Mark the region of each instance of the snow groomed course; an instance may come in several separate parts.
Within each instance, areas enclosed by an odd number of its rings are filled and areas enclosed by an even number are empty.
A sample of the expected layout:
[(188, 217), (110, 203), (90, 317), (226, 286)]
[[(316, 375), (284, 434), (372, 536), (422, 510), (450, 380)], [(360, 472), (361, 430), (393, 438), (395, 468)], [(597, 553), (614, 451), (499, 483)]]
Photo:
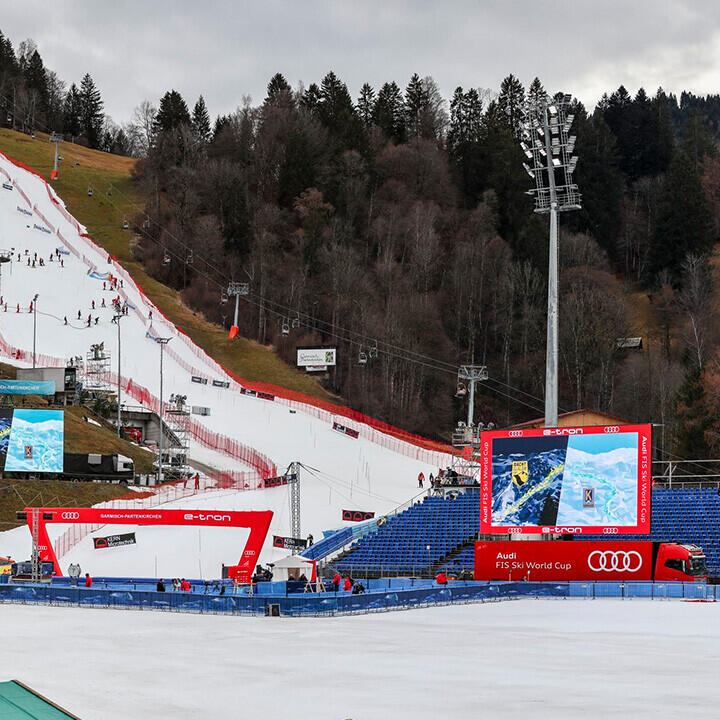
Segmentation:
[[(203, 492), (201, 497), (183, 500), (180, 506), (232, 510), (273, 510), (274, 518), (260, 560), (266, 561), (286, 554), (271, 547), (272, 534), (290, 535), (287, 487), (265, 488), (262, 479), (284, 472), (296, 460), (312, 470), (303, 473), (301, 495), (302, 532), (320, 538), (323, 530), (350, 525), (341, 518), (343, 508), (384, 514), (411, 498), (419, 471), (428, 474), (449, 463), (448, 447), (404, 432), (356, 412), (261, 383), (248, 383), (227, 372), (167, 319), (119, 264), (92, 240), (41, 175), (0, 153), (0, 248), (12, 253), (13, 261), (3, 266), (0, 284), (0, 359), (24, 368), (32, 364), (33, 324), (30, 303), (37, 293), (37, 366), (65, 366), (69, 358), (84, 357), (92, 344), (103, 343), (115, 359), (118, 327), (112, 322), (114, 298), (128, 305), (128, 315), (121, 320), (122, 345), (121, 382), (125, 403), (159, 410), (159, 337), (173, 338), (164, 350), (164, 402), (173, 393), (187, 395), (187, 404), (210, 407), (210, 416), (192, 416), (190, 457), (240, 480), (229, 490)], [(72, 557), (59, 558), (62, 566), (74, 560), (96, 574), (111, 569), (119, 574), (153, 573), (155, 566), (138, 570), (130, 549), (116, 548), (100, 559), (89, 536), (72, 548)], [(159, 553), (172, 556), (171, 567), (189, 563), (185, 574), (196, 574), (200, 564), (206, 577), (218, 576), (217, 557), (222, 554), (221, 542), (213, 539), (212, 531), (205, 531), (194, 547), (174, 554), (168, 546)], [(160, 530), (145, 537), (139, 532), (138, 544), (152, 556), (150, 541), (157, 548), (165, 544)], [(225, 562), (236, 562), (235, 547)], [(113, 384), (118, 379), (113, 370), (107, 379)], [(203, 563), (201, 558), (209, 552), (213, 559)], [(338, 426), (353, 430), (351, 435), (339, 430)], [(156, 574), (170, 574), (158, 565)]]

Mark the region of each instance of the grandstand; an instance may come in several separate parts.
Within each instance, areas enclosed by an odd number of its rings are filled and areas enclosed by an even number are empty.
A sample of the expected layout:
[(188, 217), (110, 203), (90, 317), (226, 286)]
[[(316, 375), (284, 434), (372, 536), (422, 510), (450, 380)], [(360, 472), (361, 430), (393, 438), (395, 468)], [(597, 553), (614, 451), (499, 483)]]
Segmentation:
[[(332, 564), (336, 570), (356, 576), (397, 575), (405, 574), (430, 575), (441, 569), (450, 572), (472, 571), (474, 564), (474, 542), (478, 537), (480, 502), (478, 491), (469, 487), (452, 499), (452, 494), (441, 497), (431, 496), (388, 519), (387, 523), (361, 538)], [(698, 544), (705, 550), (710, 576), (720, 576), (720, 497), (717, 489), (665, 489), (655, 488), (652, 495), (651, 535), (632, 535), (635, 540), (651, 540)], [(334, 551), (350, 542), (350, 536), (337, 537), (331, 536), (328, 540), (335, 538)], [(582, 538), (589, 540), (608, 540), (607, 536), (589, 535)], [(321, 557), (321, 548), (316, 548), (315, 557)]]

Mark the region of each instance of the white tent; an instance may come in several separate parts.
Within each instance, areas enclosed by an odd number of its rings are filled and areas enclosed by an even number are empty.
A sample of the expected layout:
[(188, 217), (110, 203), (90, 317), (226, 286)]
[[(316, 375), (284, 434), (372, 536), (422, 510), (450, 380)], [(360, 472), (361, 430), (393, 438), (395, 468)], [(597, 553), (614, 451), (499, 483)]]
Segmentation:
[(311, 578), (313, 566), (313, 561), (308, 560), (298, 556), (290, 555), (274, 563), (273, 572), (273, 581), (278, 581), (297, 580), (301, 574), (305, 575), (307, 579)]

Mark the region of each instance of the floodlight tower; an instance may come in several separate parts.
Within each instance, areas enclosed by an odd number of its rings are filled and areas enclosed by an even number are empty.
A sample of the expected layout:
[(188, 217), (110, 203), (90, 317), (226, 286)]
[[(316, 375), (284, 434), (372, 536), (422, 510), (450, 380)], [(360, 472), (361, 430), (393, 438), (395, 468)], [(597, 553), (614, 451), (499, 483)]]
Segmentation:
[(573, 154), (576, 136), (569, 134), (574, 118), (570, 107), (572, 99), (570, 95), (557, 95), (553, 100), (543, 94), (530, 96), (526, 99), (521, 146), (531, 164), (523, 163), (524, 168), (535, 182), (535, 188), (527, 192), (535, 198), (535, 213), (550, 213), (548, 289), (545, 408), (545, 427), (558, 426), (558, 343), (559, 327), (558, 292), (558, 212), (580, 209), (580, 195), (572, 177), (577, 163), (577, 157)]

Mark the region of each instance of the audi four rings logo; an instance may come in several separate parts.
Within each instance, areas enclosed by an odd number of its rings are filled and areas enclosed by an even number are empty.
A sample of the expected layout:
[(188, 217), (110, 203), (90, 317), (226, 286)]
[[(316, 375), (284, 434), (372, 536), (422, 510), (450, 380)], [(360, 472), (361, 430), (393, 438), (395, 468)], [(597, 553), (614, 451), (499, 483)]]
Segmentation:
[(618, 534), (619, 532), (618, 528), (614, 527), (607, 527), (603, 528), (603, 534)]
[(598, 572), (625, 571), (633, 573), (638, 571), (642, 566), (642, 556), (636, 551), (605, 551), (595, 550), (588, 557), (588, 565), (591, 570)]
[(523, 431), (521, 430), (510, 430), (508, 434), (509, 437), (522, 437), (523, 435)]
[(604, 433), (608, 434), (621, 432), (620, 431), (620, 427), (618, 426), (606, 426), (604, 429)]
[(70, 520), (79, 519), (80, 517), (80, 513), (78, 512), (63, 512), (61, 516), (63, 520), (64, 519)]

